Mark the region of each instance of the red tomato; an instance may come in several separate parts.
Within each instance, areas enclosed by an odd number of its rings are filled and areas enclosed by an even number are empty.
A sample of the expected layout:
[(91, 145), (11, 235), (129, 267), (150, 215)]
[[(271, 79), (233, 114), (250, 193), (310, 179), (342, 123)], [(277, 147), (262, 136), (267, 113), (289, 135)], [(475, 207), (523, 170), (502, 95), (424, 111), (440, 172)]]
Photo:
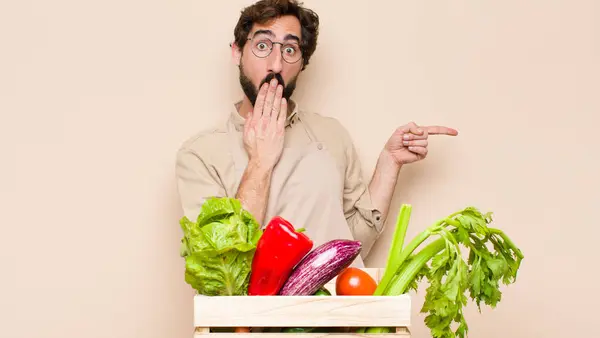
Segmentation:
[(345, 269), (337, 276), (336, 283), (336, 294), (344, 296), (353, 295), (373, 295), (376, 289), (377, 285), (376, 281), (367, 273), (360, 269), (351, 267)]

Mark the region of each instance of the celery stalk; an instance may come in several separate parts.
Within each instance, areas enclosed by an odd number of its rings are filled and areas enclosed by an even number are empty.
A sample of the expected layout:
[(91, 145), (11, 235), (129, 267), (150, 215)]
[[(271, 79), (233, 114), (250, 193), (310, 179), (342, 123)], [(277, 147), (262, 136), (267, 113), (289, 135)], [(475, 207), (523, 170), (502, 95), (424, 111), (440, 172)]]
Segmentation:
[(398, 296), (407, 292), (409, 284), (410, 284), (425, 265), (446, 246), (446, 241), (443, 237), (429, 244), (416, 254), (407, 265), (403, 266), (401, 273), (396, 275), (392, 282), (386, 290), (384, 295), (389, 296)]
[(442, 230), (446, 225), (445, 223), (446, 219), (443, 219), (436, 222), (423, 231), (408, 244), (405, 249), (402, 248), (410, 217), (410, 213), (412, 209), (409, 205), (403, 205), (401, 211), (399, 219), (399, 225), (396, 229), (394, 236), (394, 241), (390, 249), (390, 256), (383, 277), (379, 283), (374, 293), (375, 296), (381, 295), (385, 294), (393, 277), (400, 272), (402, 265), (406, 260), (431, 234), (435, 234)]
[[(378, 285), (374, 293), (376, 296), (380, 295), (384, 295), (389, 286), (391, 281), (394, 276), (400, 272), (402, 265), (405, 261), (431, 234), (432, 233), (429, 228), (422, 232), (410, 242), (395, 261), (396, 264), (395, 269), (387, 273), (387, 277), (385, 272), (384, 276)], [(392, 267), (387, 267), (386, 271), (389, 269)]]
[(400, 266), (400, 255), (403, 249), (404, 241), (410, 218), (412, 209), (412, 206), (407, 204), (403, 204), (398, 215), (394, 234), (388, 255), (388, 260), (382, 281), (385, 284), (374, 294), (377, 295), (378, 291), (382, 292), (389, 281), (390, 281)]

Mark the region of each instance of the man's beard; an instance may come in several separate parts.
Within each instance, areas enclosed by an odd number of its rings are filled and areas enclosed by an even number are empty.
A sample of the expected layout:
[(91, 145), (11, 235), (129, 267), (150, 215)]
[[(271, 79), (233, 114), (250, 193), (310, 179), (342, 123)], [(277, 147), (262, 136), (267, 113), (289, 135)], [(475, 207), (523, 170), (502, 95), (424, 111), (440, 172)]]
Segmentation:
[(294, 77), (289, 84), (285, 84), (281, 74), (277, 73), (269, 73), (261, 82), (258, 87), (258, 88), (253, 85), (251, 80), (245, 75), (244, 70), (242, 65), (240, 63), (239, 70), (239, 78), (241, 86), (245, 94), (248, 98), (254, 107), (256, 102), (259, 88), (265, 83), (269, 83), (274, 78), (283, 86), (283, 90), (282, 97), (289, 103), (290, 98), (295, 90), (297, 77)]

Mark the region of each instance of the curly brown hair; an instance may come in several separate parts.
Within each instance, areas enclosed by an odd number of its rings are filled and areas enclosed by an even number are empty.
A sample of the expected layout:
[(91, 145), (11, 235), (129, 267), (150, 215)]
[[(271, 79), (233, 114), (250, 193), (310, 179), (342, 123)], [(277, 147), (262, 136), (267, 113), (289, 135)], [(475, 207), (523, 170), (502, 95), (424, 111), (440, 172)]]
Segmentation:
[(302, 71), (306, 68), (312, 55), (316, 49), (317, 43), (319, 24), (319, 16), (313, 11), (304, 7), (302, 3), (295, 0), (261, 0), (243, 9), (234, 30), (234, 36), (236, 45), (241, 49), (243, 49), (247, 41), (249, 33), (255, 23), (264, 24), (281, 16), (288, 15), (293, 15), (300, 21), (301, 29), (301, 37), (300, 46), (303, 58), (303, 66)]

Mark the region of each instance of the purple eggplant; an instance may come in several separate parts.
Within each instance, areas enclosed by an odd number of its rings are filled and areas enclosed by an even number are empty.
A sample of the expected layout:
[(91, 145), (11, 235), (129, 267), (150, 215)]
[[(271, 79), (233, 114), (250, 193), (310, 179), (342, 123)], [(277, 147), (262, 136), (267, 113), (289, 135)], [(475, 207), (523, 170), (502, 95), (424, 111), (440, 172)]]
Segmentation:
[(278, 294), (287, 296), (298, 295), (312, 295), (320, 288), (337, 276), (340, 272), (351, 264), (359, 254), (362, 248), (361, 242), (352, 240), (332, 240), (321, 245), (305, 256), (296, 266)]

